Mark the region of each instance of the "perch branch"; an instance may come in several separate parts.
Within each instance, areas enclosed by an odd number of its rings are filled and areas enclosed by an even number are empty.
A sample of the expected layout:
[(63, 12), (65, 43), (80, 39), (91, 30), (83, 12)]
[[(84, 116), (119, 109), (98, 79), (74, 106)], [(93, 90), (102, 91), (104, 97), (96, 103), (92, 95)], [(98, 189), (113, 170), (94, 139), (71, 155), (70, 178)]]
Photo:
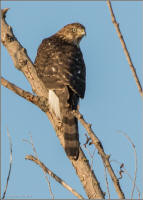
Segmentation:
[[(15, 67), (20, 70), (24, 74), (31, 85), (31, 86), (33, 90), (36, 94), (38, 96), (43, 97), (48, 99), (48, 91), (44, 84), (43, 83), (38, 77), (36, 71), (32, 62), (28, 56), (25, 49), (22, 46), (18, 41), (14, 35), (12, 29), (7, 23), (5, 20), (7, 9), (3, 9), (2, 11), (1, 26), (1, 41), (6, 48), (12, 59)], [(92, 171), (88, 161), (81, 148), (79, 150), (79, 157), (77, 161), (75, 161), (69, 158), (80, 180), (89, 199), (103, 199), (105, 195), (104, 194), (96, 177), (93, 171)], [(62, 146), (64, 147), (64, 140), (63, 129), (62, 125), (59, 125), (59, 122), (54, 113), (47, 111), (43, 111), (45, 112), (54, 128)]]
[(107, 4), (109, 8), (112, 20), (113, 25), (114, 24), (117, 34), (119, 38), (124, 51), (126, 57), (131, 70), (137, 86), (141, 96), (143, 97), (143, 92), (141, 84), (137, 75), (136, 70), (131, 59), (130, 55), (128, 50), (124, 39), (120, 29), (119, 26), (119, 25), (116, 20), (112, 7), (110, 0), (107, 0)]
[(68, 190), (72, 193), (77, 197), (80, 199), (85, 199), (73, 189), (65, 182), (59, 177), (45, 166), (40, 160), (35, 157), (31, 155), (27, 155), (25, 158), (25, 159), (30, 160), (34, 162), (38, 165), (43, 169), (45, 173), (47, 173), (59, 183)]
[(98, 151), (98, 152), (101, 157), (103, 161), (103, 162), (107, 168), (108, 172), (109, 173), (114, 184), (114, 186), (119, 197), (119, 198), (124, 199), (125, 197), (123, 192), (120, 186), (119, 181), (115, 174), (109, 161), (110, 156), (105, 154), (103, 147), (100, 141), (96, 135), (94, 133), (91, 127), (91, 124), (88, 124), (80, 113), (79, 111), (74, 111), (73, 113), (75, 116), (77, 118), (87, 131), (92, 141), (92, 142), (95, 146)]
[(4, 191), (2, 198), (3, 199), (5, 199), (5, 197), (7, 190), (10, 176), (11, 172), (12, 162), (12, 142), (11, 137), (8, 130), (7, 129), (8, 140), (9, 138), (10, 152), (10, 161), (9, 172), (8, 173), (6, 185)]

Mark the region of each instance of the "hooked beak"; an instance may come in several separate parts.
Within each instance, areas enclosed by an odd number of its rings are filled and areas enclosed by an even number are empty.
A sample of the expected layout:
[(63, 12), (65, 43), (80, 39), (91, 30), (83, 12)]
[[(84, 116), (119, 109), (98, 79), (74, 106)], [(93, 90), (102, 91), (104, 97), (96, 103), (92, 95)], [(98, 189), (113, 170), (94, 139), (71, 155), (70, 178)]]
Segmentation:
[(86, 36), (86, 32), (85, 29), (81, 29), (81, 31), (80, 29), (78, 34), (83, 37), (84, 36)]
[(82, 31), (82, 35), (86, 36), (86, 30), (84, 28)]

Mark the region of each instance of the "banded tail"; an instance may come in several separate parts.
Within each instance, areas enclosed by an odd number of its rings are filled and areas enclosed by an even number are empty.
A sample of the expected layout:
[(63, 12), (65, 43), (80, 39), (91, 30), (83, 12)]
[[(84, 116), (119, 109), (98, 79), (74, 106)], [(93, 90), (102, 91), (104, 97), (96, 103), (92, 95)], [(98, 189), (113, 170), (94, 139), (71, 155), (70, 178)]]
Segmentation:
[(65, 148), (64, 146), (67, 156), (68, 156), (75, 160), (77, 160), (79, 155), (79, 140), (78, 127), (78, 123), (77, 119), (73, 116), (72, 111), (70, 108), (64, 115), (63, 119), (62, 120), (64, 128), (64, 132)]
[[(62, 121), (64, 132), (64, 148), (66, 153), (68, 157), (70, 157), (75, 160), (77, 160), (79, 155), (79, 140), (78, 127), (78, 123), (77, 119), (73, 116), (72, 111), (74, 108), (75, 110), (74, 106), (71, 106), (73, 102), (69, 102), (69, 106), (67, 106), (67, 99), (70, 98), (65, 95), (66, 92), (64, 91), (59, 97), (59, 94), (61, 91), (56, 92), (51, 90), (49, 90), (49, 103), (50, 107), (54, 112), (58, 118)], [(73, 96), (71, 97), (72, 101), (73, 101)], [(77, 102), (77, 99), (76, 100)]]

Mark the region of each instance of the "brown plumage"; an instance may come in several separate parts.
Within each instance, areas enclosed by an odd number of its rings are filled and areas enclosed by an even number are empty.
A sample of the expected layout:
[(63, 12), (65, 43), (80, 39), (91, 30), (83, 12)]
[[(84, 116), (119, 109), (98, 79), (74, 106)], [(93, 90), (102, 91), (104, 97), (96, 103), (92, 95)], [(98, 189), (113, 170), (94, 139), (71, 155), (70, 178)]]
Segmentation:
[(84, 98), (85, 88), (85, 78), (86, 74), (85, 70), (85, 66), (81, 50), (80, 51), (79, 43), (82, 38), (85, 34), (85, 30), (84, 26), (78, 23), (72, 23), (74, 24), (69, 24), (64, 27), (54, 35), (48, 38), (44, 39), (38, 49), (37, 55), (35, 61), (35, 66), (37, 73), (39, 77), (44, 83), (49, 90), (49, 104), (50, 108), (55, 114), (59, 120), (63, 123), (64, 131), (65, 146), (65, 150), (68, 156), (72, 157), (74, 159), (78, 159), (79, 151), (79, 143), (78, 124), (77, 119), (73, 116), (72, 111), (73, 109), (77, 109), (77, 104), (78, 106), (79, 98)]

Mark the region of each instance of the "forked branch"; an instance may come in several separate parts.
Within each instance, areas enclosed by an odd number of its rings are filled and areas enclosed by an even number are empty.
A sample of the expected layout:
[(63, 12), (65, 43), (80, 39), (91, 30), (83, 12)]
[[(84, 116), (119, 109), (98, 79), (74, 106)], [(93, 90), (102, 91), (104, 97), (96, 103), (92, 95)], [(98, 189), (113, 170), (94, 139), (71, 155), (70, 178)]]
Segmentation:
[(27, 155), (25, 158), (25, 159), (30, 160), (34, 162), (42, 168), (45, 173), (47, 173), (52, 177), (65, 188), (75, 195), (77, 197), (80, 199), (85, 199), (72, 188), (64, 181), (54, 173), (45, 166), (40, 160), (35, 157), (31, 155)]

